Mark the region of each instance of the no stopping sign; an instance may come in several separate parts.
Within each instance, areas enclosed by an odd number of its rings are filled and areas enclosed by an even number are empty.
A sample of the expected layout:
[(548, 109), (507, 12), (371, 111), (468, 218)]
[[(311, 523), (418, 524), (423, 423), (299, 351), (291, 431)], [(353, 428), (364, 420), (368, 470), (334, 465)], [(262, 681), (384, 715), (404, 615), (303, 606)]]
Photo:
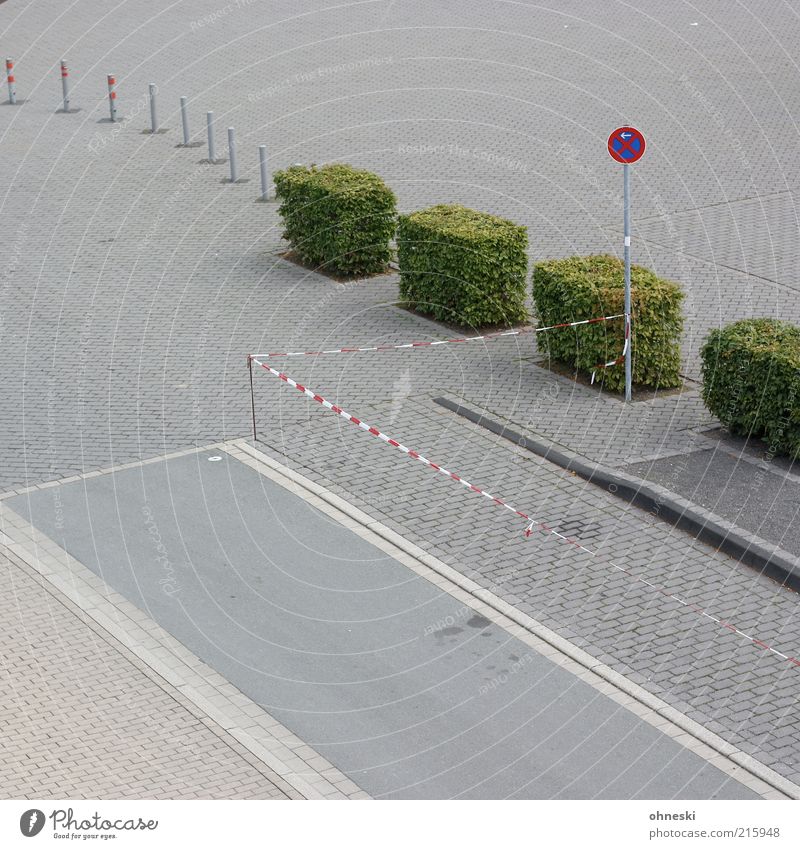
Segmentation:
[(630, 164), (636, 162), (644, 155), (646, 145), (644, 135), (634, 127), (620, 127), (611, 133), (608, 140), (608, 152), (614, 160), (622, 164)]

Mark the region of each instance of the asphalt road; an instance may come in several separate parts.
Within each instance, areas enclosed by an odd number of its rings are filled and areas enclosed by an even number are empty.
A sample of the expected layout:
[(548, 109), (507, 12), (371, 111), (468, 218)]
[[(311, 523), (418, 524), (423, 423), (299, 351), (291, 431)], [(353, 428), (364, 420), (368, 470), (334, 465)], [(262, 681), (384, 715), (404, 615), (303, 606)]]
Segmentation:
[(751, 792), (672, 740), (388, 556), (291, 493), (224, 453), (203, 452), (14, 497), (8, 505), (46, 533), (374, 796), (410, 798), (754, 798)]
[(770, 453), (769, 446), (758, 440), (749, 440), (719, 433), (717, 444), (700, 451), (626, 466), (625, 471), (662, 485), (689, 500), (758, 535), (767, 541), (800, 557), (800, 463)]

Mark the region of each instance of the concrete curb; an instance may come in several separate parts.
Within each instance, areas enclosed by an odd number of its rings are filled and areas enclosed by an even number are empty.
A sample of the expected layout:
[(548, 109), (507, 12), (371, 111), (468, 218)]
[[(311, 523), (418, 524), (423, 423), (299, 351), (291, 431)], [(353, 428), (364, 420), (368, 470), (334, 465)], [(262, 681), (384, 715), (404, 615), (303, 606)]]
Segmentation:
[[(149, 670), (150, 679), (172, 688), (198, 711), (235, 740), (301, 798), (310, 800), (371, 798), (359, 786), (315, 751), (312, 759), (301, 753), (308, 745), (230, 683), (141, 610), (111, 590), (101, 578), (0, 500), (0, 554), (35, 578), (75, 615), (82, 614), (87, 624), (105, 637), (109, 645), (125, 657), (130, 655)], [(215, 443), (198, 448), (190, 448), (29, 487), (24, 491), (44, 489), (166, 461), (212, 449), (227, 450), (227, 443)]]
[[(629, 703), (615, 699), (647, 721), (662, 728), (665, 723), (675, 727), (692, 741), (683, 740), (684, 745), (694, 751), (703, 746), (747, 772), (753, 778), (746, 780), (736, 778), (749, 786), (758, 781), (783, 797), (800, 800), (800, 787), (662, 700), (529, 616), (430, 554), (337, 495), (261, 451), (248, 439), (238, 439), (220, 447), (235, 456), (236, 449), (252, 458), (284, 479), (299, 490), (304, 490), (383, 539), (397, 550), (409, 556), (502, 617), (548, 646), (558, 654), (575, 664), (575, 670), (581, 670), (579, 676), (596, 686), (595, 680), (618, 691)], [(780, 798), (758, 790), (764, 798)], [(676, 739), (680, 739), (679, 734), (671, 734)], [(290, 491), (296, 490), (289, 484)]]
[(433, 398), (434, 403), (515, 444), (519, 447), (551, 462), (606, 490), (610, 494), (646, 511), (794, 590), (800, 592), (800, 561), (787, 551), (771, 545), (761, 538), (696, 505), (661, 486), (621, 472), (612, 471), (564, 448), (522, 434), (501, 423), (446, 397)]

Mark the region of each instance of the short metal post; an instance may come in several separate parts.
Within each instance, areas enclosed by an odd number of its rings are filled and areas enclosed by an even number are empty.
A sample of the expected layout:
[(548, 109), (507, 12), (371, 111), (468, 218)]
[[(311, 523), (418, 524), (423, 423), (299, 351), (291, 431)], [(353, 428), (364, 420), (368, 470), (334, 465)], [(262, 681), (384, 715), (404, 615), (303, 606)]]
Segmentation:
[(266, 201), (268, 198), (268, 187), (267, 164), (267, 150), (265, 145), (261, 145), (258, 147), (259, 155), (260, 174), (261, 182), (261, 200)]
[(627, 163), (623, 166), (624, 184), (624, 276), (625, 288), (624, 301), (625, 323), (625, 401), (632, 401), (632, 369), (631, 350), (632, 346), (631, 327), (631, 284), (630, 251), (631, 240), (630, 233), (630, 184), (629, 173), (630, 167)]
[(107, 75), (108, 92), (110, 113), (110, 119), (112, 122), (116, 122), (117, 111), (116, 100), (116, 80), (114, 75)]
[(62, 59), (60, 63), (61, 71), (63, 106), (63, 112), (69, 112), (69, 102), (68, 70), (66, 62)]
[(14, 64), (12, 58), (6, 58), (6, 66), (9, 102), (12, 106), (17, 103), (14, 71), (13, 72)]
[(248, 363), (250, 388), (253, 437), (254, 442), (257, 442), (256, 419), (254, 396), (253, 371), (252, 364), (252, 355), (248, 355), (247, 359)]
[(156, 108), (156, 93), (157, 87), (155, 83), (149, 83), (149, 90), (150, 111), (151, 121), (151, 131), (154, 135), (157, 132), (158, 128)]
[(207, 125), (208, 147), (208, 159), (213, 164), (216, 160), (214, 140), (213, 118), (214, 114), (213, 111), (207, 111)]
[(189, 145), (190, 141), (187, 104), (187, 96), (181, 96), (180, 99), (181, 116), (183, 136), (183, 145)]
[(227, 131), (230, 166), (230, 179), (231, 183), (236, 183), (238, 178), (234, 132), (234, 127), (229, 127)]

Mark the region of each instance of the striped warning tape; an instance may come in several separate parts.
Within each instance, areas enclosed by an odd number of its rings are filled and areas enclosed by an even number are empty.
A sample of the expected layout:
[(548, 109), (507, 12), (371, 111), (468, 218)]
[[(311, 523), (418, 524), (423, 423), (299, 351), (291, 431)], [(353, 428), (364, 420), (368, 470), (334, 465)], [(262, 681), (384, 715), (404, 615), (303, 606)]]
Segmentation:
[[(468, 337), (429, 341), (417, 341), (400, 344), (334, 349), (320, 351), (272, 352), (265, 354), (252, 354), (252, 358), (264, 358), (269, 359), (279, 357), (315, 356), (342, 353), (384, 352), (394, 350), (440, 346), (458, 343), (466, 343), (476, 341), (490, 341), (527, 334), (605, 322), (625, 317), (625, 313), (541, 327), (525, 327), (518, 329), (506, 331), (501, 331)], [(619, 362), (619, 358), (609, 363), (596, 368), (609, 367)], [(625, 349), (622, 355), (624, 360)]]
[(611, 361), (596, 366), (592, 372), (590, 384), (594, 384), (596, 372), (597, 370), (610, 368), (622, 364), (625, 360), (630, 342), (630, 322), (626, 322), (625, 327), (624, 340), (624, 344), (622, 352), (619, 357)]
[(481, 495), (498, 505), (510, 511), (530, 523), (524, 532), (527, 537), (531, 535), (535, 521), (532, 517), (518, 510), (503, 500), (471, 483), (459, 475), (428, 459), (419, 453), (409, 448), (331, 402), (309, 388), (297, 382), (284, 373), (259, 360), (253, 355), (250, 360), (321, 405), (384, 442), (398, 449), (408, 456), (421, 462), (435, 471), (459, 483), (466, 488)]
[[(393, 350), (421, 348), (513, 337), (526, 333), (533, 333), (599, 323), (625, 317), (625, 313), (539, 327), (528, 327), (473, 336), (440, 340), (418, 341), (399, 344), (359, 347), (349, 347), (317, 351), (273, 352), (265, 354), (252, 354), (248, 356), (248, 363), (255, 363), (326, 408), (336, 413), (357, 426), (422, 463), (515, 514), (529, 523), (524, 532), (526, 536), (530, 536), (536, 523), (530, 516), (493, 495), (465, 480), (460, 476), (433, 462), (330, 402), (312, 390), (298, 383), (284, 373), (266, 364), (263, 360), (284, 357), (303, 357), (345, 353), (383, 352)], [(565, 541), (574, 542), (566, 537), (562, 537)], [(548, 528), (549, 532), (562, 536)], [(584, 547), (575, 543), (580, 548)]]
[[(377, 428), (351, 414), (339, 406), (329, 401), (312, 389), (298, 382), (259, 358), (298, 356), (317, 356), (322, 354), (353, 353), (423, 347), (415, 342), (401, 345), (379, 346), (364, 348), (343, 348), (326, 351), (294, 352), (281, 352), (265, 355), (248, 355), (248, 366), (255, 364), (319, 404), (410, 457), (489, 500), (494, 504), (507, 510), (527, 522), (524, 532), (525, 537), (530, 537), (536, 528), (594, 557), (598, 556), (598, 552), (589, 549), (573, 538), (565, 536), (544, 522), (536, 519), (489, 492), (475, 485), (456, 473), (436, 463), (385, 434)], [(752, 645), (765, 650), (800, 668), (800, 660), (783, 653), (764, 642), (742, 631), (693, 604), (610, 561), (611, 567), (663, 596), (672, 600), (749, 641)], [(461, 341), (472, 341), (483, 337), (469, 337), (458, 340), (443, 340), (443, 343)], [(515, 331), (504, 335), (516, 335), (524, 331)], [(553, 327), (574, 326), (570, 325), (559, 325)], [(608, 318), (589, 321), (610, 320)], [(253, 407), (254, 423), (255, 429), (255, 412)], [(429, 343), (426, 347), (437, 343)]]

